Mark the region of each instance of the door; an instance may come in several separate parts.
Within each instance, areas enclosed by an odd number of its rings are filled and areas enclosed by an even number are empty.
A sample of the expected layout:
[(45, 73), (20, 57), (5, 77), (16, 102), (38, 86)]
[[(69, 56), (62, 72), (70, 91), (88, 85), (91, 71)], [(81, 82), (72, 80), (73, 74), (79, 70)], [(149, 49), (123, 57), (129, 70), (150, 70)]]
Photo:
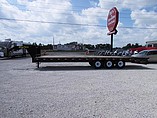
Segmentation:
[(147, 60), (150, 62), (156, 62), (157, 64), (157, 50), (153, 51), (155, 50), (151, 51), (149, 51), (147, 55), (148, 55), (149, 59)]

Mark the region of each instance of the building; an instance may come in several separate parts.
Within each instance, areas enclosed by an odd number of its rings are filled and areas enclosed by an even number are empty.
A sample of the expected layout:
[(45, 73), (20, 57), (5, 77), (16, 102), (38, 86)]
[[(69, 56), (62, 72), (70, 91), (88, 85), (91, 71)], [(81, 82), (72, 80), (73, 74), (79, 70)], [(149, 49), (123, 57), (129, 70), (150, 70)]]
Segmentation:
[(155, 41), (147, 41), (145, 46), (140, 47), (136, 48), (133, 48), (129, 49), (131, 53), (139, 52), (144, 50), (148, 50), (157, 49), (157, 40)]
[(157, 49), (157, 40), (153, 41), (147, 41), (146, 43), (146, 47), (156, 47)]
[(82, 50), (83, 49), (83, 45), (81, 45), (76, 42), (71, 42), (73, 43), (69, 43), (62, 45), (63, 44), (54, 45), (54, 50), (58, 50), (71, 51)]

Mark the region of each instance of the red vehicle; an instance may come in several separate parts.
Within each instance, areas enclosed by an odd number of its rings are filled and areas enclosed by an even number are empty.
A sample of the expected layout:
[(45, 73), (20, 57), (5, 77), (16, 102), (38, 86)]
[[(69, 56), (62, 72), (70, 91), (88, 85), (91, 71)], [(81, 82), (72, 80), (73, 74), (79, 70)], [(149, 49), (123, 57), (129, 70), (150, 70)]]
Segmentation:
[(139, 52), (144, 50), (148, 50), (157, 49), (157, 47), (147, 47), (143, 46), (143, 47), (134, 48), (130, 48), (129, 51), (133, 53), (131, 54), (134, 54), (134, 52)]

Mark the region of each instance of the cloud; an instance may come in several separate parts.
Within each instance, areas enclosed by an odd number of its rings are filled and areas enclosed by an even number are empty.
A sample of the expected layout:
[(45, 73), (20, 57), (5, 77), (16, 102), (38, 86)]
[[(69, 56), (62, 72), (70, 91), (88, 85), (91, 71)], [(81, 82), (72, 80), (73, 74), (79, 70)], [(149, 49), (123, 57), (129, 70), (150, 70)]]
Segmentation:
[[(6, 15), (3, 15), (3, 18), (18, 19), (22, 20), (37, 21), (47, 21), (66, 22), (67, 17), (65, 17), (62, 13), (70, 9), (71, 9), (71, 5), (69, 1), (67, 0), (57, 0), (52, 2), (58, 5), (54, 6), (55, 5), (49, 4), (52, 1), (48, 1), (48, 0), (46, 2), (40, 1), (42, 0), (34, 1), (30, 2), (26, 0), (24, 1), (18, 0), (17, 3), (23, 6), (23, 8), (22, 10), (16, 7), (15, 7), (14, 3), (13, 5), (8, 3), (6, 0), (4, 5), (2, 3), (1, 12)], [(3, 25), (2, 23), (1, 25), (8, 30), (8, 28), (9, 28), (15, 31), (15, 32), (19, 30), (19, 28), (21, 29), (20, 32), (15, 34), (16, 35), (23, 34), (22, 37), (23, 35), (22, 39), (27, 38), (26, 41), (28, 40), (32, 40), (34, 38), (38, 39), (41, 38), (41, 39), (45, 37), (46, 40), (47, 38), (47, 37), (53, 34), (53, 29), (61, 28), (60, 26), (53, 24), (48, 23), (32, 22), (20, 21), (22, 22), (15, 21), (17, 22), (3, 21)], [(60, 4), (62, 7), (62, 9), (61, 10), (57, 10), (57, 8)], [(38, 42), (40, 42), (40, 40), (35, 40)], [(19, 27), (14, 27), (14, 25), (17, 26)], [(26, 36), (28, 37), (23, 37)], [(43, 5), (44, 3), (44, 7)], [(53, 8), (51, 7), (53, 6)], [(14, 40), (16, 40), (15, 38)], [(44, 43), (43, 41), (42, 43)]]
[[(75, 6), (72, 5), (71, 0), (53, 0), (53, 4), (51, 0), (19, 0), (15, 3), (8, 3), (7, 0), (3, 0), (0, 9), (0, 17), (2, 18), (15, 19), (19, 19), (24, 21), (13, 21), (1, 20), (0, 25), (1, 29), (0, 34), (0, 40), (4, 40), (6, 38), (11, 38), (14, 40), (23, 40), (27, 42), (34, 42), (47, 44), (48, 43), (52, 43), (53, 36), (55, 39), (55, 43), (67, 43), (73, 41), (95, 44), (100, 43), (110, 43), (110, 36), (107, 36), (108, 29), (105, 27), (88, 26), (84, 26), (83, 24), (88, 25), (98, 25), (105, 26), (108, 12), (111, 8), (115, 6), (119, 9), (120, 13), (120, 17), (122, 16), (121, 12), (125, 11), (126, 9), (130, 11), (131, 14), (125, 13), (129, 15), (131, 19), (130, 20), (135, 28), (121, 28), (126, 27), (121, 20), (119, 21), (118, 30), (118, 34), (114, 37), (114, 41), (115, 47), (119, 46), (123, 46), (129, 43), (136, 43), (145, 44), (145, 41), (153, 40), (157, 37), (156, 33), (156, 29), (138, 29), (145, 26), (150, 28), (157, 27), (157, 21), (156, 23), (157, 15), (155, 11), (157, 9), (155, 8), (156, 0), (150, 0), (152, 1), (145, 0), (141, 2), (141, 0), (137, 0), (136, 3), (134, 1), (122, 0), (121, 1), (117, 0), (112, 1), (108, 0), (99, 0), (98, 2), (90, 1), (91, 7), (87, 8), (83, 8), (79, 11), (74, 10)], [(38, 21), (36, 22), (27, 22), (29, 21)]]
[(157, 5), (157, 4), (156, 0), (150, 0), (152, 1), (146, 0), (141, 0), (143, 1), (139, 0), (134, 1), (132, 0), (112, 0), (114, 1), (108, 0), (99, 0), (99, 2), (98, 6), (100, 6), (100, 7), (108, 10), (115, 6), (120, 9), (125, 9), (123, 8), (134, 10), (142, 9), (147, 7), (151, 7)]
[(151, 7), (155, 5), (156, 3), (157, 5), (156, 0), (150, 0), (152, 1), (146, 0), (141, 0), (143, 1), (139, 0), (136, 0), (136, 3), (135, 1), (127, 0), (121, 0), (123, 1), (121, 5), (122, 5), (123, 8), (128, 8), (132, 10), (136, 10), (141, 9), (148, 7)]
[(156, 21), (157, 17), (157, 13), (153, 11), (151, 11), (149, 12), (144, 9), (140, 10), (136, 10), (132, 11), (131, 16), (132, 20), (136, 21), (134, 23), (135, 26), (142, 27), (148, 27), (152, 28), (157, 26), (157, 22)]

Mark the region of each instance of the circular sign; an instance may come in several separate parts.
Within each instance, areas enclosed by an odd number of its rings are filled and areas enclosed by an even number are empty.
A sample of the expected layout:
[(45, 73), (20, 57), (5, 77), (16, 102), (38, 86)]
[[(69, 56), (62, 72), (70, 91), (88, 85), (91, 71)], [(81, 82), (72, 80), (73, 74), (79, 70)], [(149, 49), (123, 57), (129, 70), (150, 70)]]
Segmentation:
[(113, 7), (109, 12), (107, 20), (107, 26), (109, 31), (111, 32), (115, 30), (117, 26), (119, 18), (119, 13), (116, 7)]

